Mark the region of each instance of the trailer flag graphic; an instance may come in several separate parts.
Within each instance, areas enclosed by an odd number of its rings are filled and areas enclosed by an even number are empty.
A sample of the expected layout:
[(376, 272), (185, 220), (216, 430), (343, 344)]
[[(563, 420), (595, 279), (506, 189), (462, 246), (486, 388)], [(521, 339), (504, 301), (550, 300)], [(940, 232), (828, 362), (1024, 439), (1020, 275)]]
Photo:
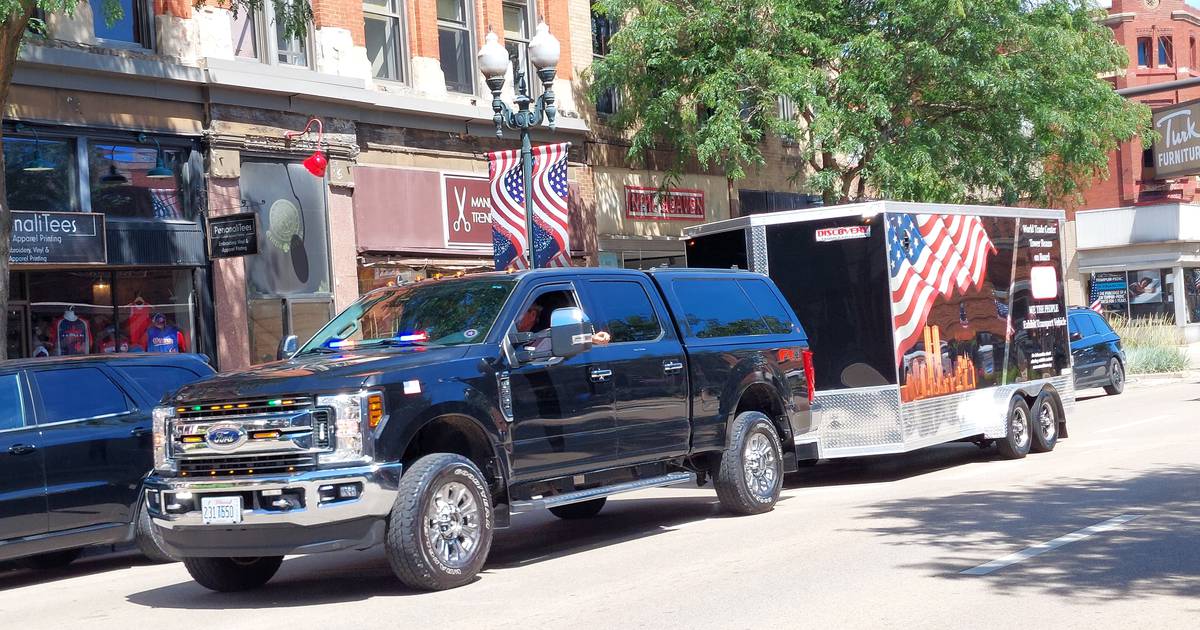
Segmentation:
[[(532, 186), (534, 209), (534, 232), (532, 236), (533, 248), (538, 267), (570, 266), (569, 256), (567, 162), (569, 143), (560, 143), (533, 147)], [(489, 184), (491, 192), (494, 257), (496, 270), (528, 267), (526, 258), (530, 240), (526, 234), (525, 195), (520, 150), (489, 152)]]
[(961, 215), (903, 214), (887, 214), (890, 284), (896, 345), (895, 349), (897, 364), (902, 362), (904, 351), (923, 336), (927, 318), (936, 298), (940, 296), (951, 297), (956, 292), (966, 293), (970, 288), (980, 288), (985, 275), (988, 255), (997, 251), (978, 217)]

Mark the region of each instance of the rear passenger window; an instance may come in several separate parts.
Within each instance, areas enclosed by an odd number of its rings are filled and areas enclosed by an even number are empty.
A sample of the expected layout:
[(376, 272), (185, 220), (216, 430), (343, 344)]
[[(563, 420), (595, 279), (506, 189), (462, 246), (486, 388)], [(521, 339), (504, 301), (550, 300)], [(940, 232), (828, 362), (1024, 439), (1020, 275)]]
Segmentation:
[(596, 280), (587, 282), (599, 315), (592, 320), (611, 335), (611, 343), (652, 341), (660, 336), (662, 330), (652, 304), (643, 286), (639, 283), (626, 281), (604, 281)]
[(18, 375), (14, 374), (0, 376), (0, 430), (20, 428), (25, 426), (23, 407)]
[(1091, 321), (1091, 317), (1086, 314), (1082, 314), (1073, 317), (1069, 317), (1069, 324), (1074, 324), (1077, 331), (1081, 336), (1085, 337), (1097, 334), (1093, 322)]
[(1111, 328), (1103, 317), (1099, 315), (1091, 315), (1087, 318), (1090, 319), (1092, 324), (1095, 329), (1096, 334), (1106, 334), (1112, 332)]
[(42, 414), (39, 418), (39, 423), (49, 423), (90, 418), (127, 412), (129, 408), (126, 396), (106, 374), (97, 368), (72, 368), (57, 370), (32, 372), (41, 401)]
[(693, 336), (700, 338), (769, 334), (769, 330), (744, 292), (733, 279), (713, 279), (677, 279), (672, 282), (675, 294), (683, 310), (684, 318)]
[(186, 384), (199, 379), (198, 375), (188, 370), (182, 368), (165, 366), (132, 366), (120, 368), (120, 371), (136, 382), (156, 401), (168, 392), (172, 392)]
[(763, 280), (743, 280), (738, 281), (762, 317), (764, 322), (771, 333), (784, 334), (792, 332), (794, 323), (788, 314), (787, 310), (771, 288)]

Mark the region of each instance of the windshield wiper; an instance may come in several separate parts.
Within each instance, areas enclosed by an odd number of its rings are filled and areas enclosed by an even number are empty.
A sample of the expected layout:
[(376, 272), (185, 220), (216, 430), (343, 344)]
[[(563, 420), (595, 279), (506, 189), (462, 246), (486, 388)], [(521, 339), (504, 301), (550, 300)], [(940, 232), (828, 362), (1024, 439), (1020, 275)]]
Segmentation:
[(340, 352), (340, 350), (323, 346), (316, 346), (311, 348), (307, 349), (300, 353), (298, 353), (302, 355), (312, 353), (336, 353)]

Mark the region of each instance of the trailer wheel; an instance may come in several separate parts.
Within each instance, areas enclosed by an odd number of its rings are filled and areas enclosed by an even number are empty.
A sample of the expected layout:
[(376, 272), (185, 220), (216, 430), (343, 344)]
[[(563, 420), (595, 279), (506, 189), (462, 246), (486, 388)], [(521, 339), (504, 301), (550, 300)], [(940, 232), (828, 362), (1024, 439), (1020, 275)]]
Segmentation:
[(490, 493), (483, 475), (471, 461), (460, 455), (447, 453), (435, 453), (420, 458), (401, 477), (398, 495), (389, 519), (385, 544), (387, 557), (395, 575), (409, 587), (422, 590), (444, 590), (464, 585), (472, 581), (482, 568), (490, 550), (494, 527), (494, 516)]
[(772, 421), (765, 414), (755, 411), (746, 411), (735, 417), (730, 443), (721, 456), (715, 476), (715, 484), (719, 500), (723, 507), (733, 513), (746, 515), (766, 512), (772, 510), (781, 492), (783, 474), (781, 445)]
[(1045, 390), (1035, 399), (1031, 414), (1031, 452), (1040, 453), (1053, 451), (1059, 436), (1058, 428), (1061, 419), (1058, 411), (1059, 407), (1057, 397), (1054, 393)]
[(1014, 396), (1009, 407), (1006, 437), (997, 440), (1000, 454), (1007, 459), (1019, 459), (1024, 457), (1029, 453), (1031, 446), (1031, 434), (1030, 411), (1028, 404), (1020, 396)]

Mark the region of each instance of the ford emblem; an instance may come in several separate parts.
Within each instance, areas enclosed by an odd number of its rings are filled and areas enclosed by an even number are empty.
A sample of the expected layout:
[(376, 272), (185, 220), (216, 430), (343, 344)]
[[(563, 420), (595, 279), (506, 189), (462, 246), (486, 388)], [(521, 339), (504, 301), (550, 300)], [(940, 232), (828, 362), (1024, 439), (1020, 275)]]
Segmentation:
[(206, 442), (211, 449), (219, 451), (230, 451), (235, 449), (247, 441), (247, 434), (243, 428), (239, 426), (231, 424), (219, 424), (210, 427), (206, 434), (205, 438)]

